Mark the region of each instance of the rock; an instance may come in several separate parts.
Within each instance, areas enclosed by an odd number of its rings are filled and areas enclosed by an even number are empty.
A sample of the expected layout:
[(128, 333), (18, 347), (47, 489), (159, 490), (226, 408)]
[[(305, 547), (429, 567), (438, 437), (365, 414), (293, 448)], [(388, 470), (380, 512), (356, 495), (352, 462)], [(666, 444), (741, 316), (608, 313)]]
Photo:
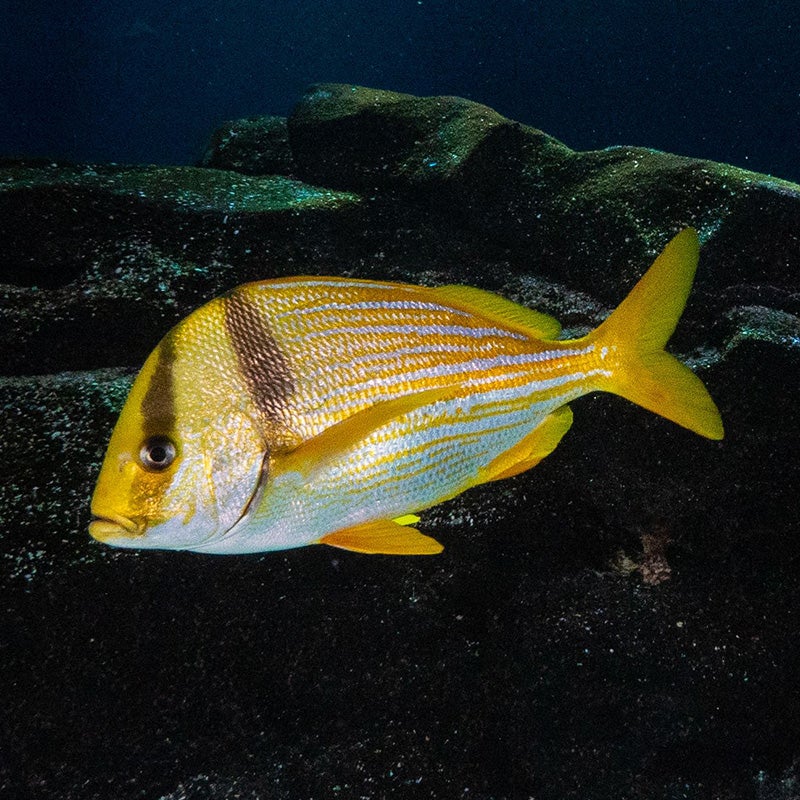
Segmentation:
[(63, 372), (58, 374), (0, 378), (0, 394), (2, 401), (3, 434), (0, 449), (3, 460), (0, 472), (0, 528), (3, 532), (3, 550), (6, 557), (17, 559), (16, 575), (32, 579), (37, 569), (64, 568), (59, 559), (84, 559), (91, 552), (84, 538), (75, 534), (85, 525), (87, 486), (92, 482), (97, 463), (104, 453), (106, 434), (129, 390), (133, 375), (123, 370), (97, 370), (85, 373)]
[(199, 166), (210, 168), (235, 171), (246, 175), (276, 175), (293, 176), (296, 170), (289, 142), (287, 122), (285, 118), (273, 116), (259, 116), (245, 119), (225, 122), (213, 133), (207, 149)]
[[(798, 660), (800, 520), (794, 510), (800, 481), (800, 424), (795, 407), (800, 388), (800, 187), (731, 167), (628, 146), (580, 154), (539, 131), (459, 98), (419, 98), (353, 86), (321, 85), (312, 88), (287, 120), (257, 117), (221, 126), (200, 168), (6, 162), (0, 165), (0, 408), (0, 534), (3, 544), (0, 682), (11, 690), (0, 715), (0, 789), (10, 797), (104, 798), (359, 797), (585, 798), (658, 797), (790, 797), (799, 759), (800, 707), (792, 679)], [(445, 543), (445, 553), (432, 559), (367, 558), (320, 548), (236, 558), (110, 550), (88, 539), (89, 497), (110, 429), (136, 369), (168, 327), (202, 302), (243, 281), (289, 274), (324, 273), (482, 286), (559, 317), (571, 336), (595, 326), (624, 295), (673, 232), (690, 223), (700, 229), (703, 247), (697, 282), (672, 344), (709, 386), (726, 422), (726, 440), (713, 444), (607, 394), (576, 401), (574, 427), (553, 455), (528, 474), (473, 490), (424, 514), (422, 525)]]
[[(316, 187), (282, 176), (254, 177), (216, 170), (185, 167), (29, 166), (17, 163), (0, 171), (0, 298), (5, 309), (0, 328), (6, 374), (88, 369), (99, 366), (132, 365), (143, 359), (167, 329), (197, 305), (237, 283), (271, 274), (293, 273), (323, 262), (352, 224), (346, 220), (361, 202), (357, 195)], [(332, 231), (326, 246), (324, 229)]]
[[(556, 140), (535, 129), (510, 121), (488, 107), (456, 97), (423, 98), (347, 85), (323, 84), (312, 87), (295, 108), (289, 120), (290, 142), (299, 174), (306, 180), (324, 185), (366, 190), (398, 188), (405, 191), (441, 185), (466, 171), (479, 179), (484, 176), (475, 173), (495, 158), (500, 169), (524, 158), (542, 170), (568, 156), (571, 151)], [(369, 149), (362, 146), (365, 140), (370, 142)]]

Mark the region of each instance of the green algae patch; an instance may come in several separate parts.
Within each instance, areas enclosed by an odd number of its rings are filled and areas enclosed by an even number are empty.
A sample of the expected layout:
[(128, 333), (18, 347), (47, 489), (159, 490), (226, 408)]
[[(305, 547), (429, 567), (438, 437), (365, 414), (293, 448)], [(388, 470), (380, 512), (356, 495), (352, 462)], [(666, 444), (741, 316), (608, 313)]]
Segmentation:
[[(573, 151), (540, 131), (509, 120), (489, 107), (454, 96), (421, 97), (345, 84), (320, 84), (311, 87), (295, 108), (288, 122), (291, 145), (300, 176), (306, 180), (342, 187), (429, 187), (454, 178), (469, 170), (472, 161), (486, 141), (511, 127), (519, 133), (523, 143), (566, 157)], [(507, 155), (518, 156), (521, 148), (507, 150)]]
[(255, 213), (332, 209), (359, 203), (358, 195), (309, 185), (284, 176), (255, 177), (214, 169), (187, 167), (168, 167), (120, 172), (113, 188), (114, 193), (137, 196), (143, 199), (167, 203), (194, 211), (217, 211), (235, 213)]
[(791, 350), (796, 352), (800, 350), (800, 318), (796, 315), (762, 306), (741, 306), (730, 310), (726, 315), (726, 319), (733, 326), (733, 332), (726, 343), (724, 351), (728, 352), (747, 342), (766, 342), (782, 349)]
[(358, 203), (360, 199), (356, 194), (306, 184), (285, 176), (275, 175), (255, 177), (223, 170), (193, 167), (103, 167), (68, 165), (34, 165), (21, 164), (0, 169), (0, 193), (58, 187), (76, 192), (102, 192), (148, 202), (158, 202), (195, 211), (217, 211), (234, 213), (259, 213), (281, 211), (333, 209)]
[(252, 176), (230, 171), (195, 167), (63, 165), (47, 163), (7, 163), (0, 167), (0, 283), (51, 288), (69, 284), (124, 241), (154, 247), (175, 261), (189, 260), (198, 264), (254, 262), (252, 280), (268, 272), (262, 261), (284, 262), (301, 257), (308, 241), (318, 247), (319, 239), (352, 226), (351, 218), (358, 215), (363, 205), (357, 193), (313, 185), (283, 175)]

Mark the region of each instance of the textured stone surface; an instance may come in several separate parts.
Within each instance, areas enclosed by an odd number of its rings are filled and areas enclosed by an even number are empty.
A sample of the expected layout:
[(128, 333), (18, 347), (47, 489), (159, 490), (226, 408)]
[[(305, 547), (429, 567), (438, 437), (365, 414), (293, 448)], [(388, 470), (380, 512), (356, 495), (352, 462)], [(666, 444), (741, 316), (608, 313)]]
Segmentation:
[(289, 144), (287, 120), (283, 117), (267, 116), (261, 116), (239, 120), (235, 120), (224, 123), (214, 132), (200, 166), (226, 170), (231, 170), (246, 174), (292, 175), (295, 171), (293, 155)]
[[(416, 98), (354, 86), (313, 86), (284, 126), (273, 118), (223, 125), (242, 134), (235, 148), (218, 131), (204, 163), (240, 170), (5, 163), (0, 170), (0, 542), (0, 684), (7, 688), (0, 718), (0, 795), (23, 798), (280, 798), (315, 797), (548, 798), (732, 797), (762, 800), (796, 797), (800, 708), (795, 679), (800, 667), (800, 519), (794, 511), (800, 482), (800, 356), (800, 187), (730, 167), (637, 148), (577, 153), (538, 131), (459, 98)], [(424, 527), (443, 541), (446, 552), (431, 560), (366, 557), (320, 548), (235, 558), (109, 550), (88, 538), (88, 499), (113, 421), (137, 367), (167, 329), (196, 305), (242, 281), (296, 273), (329, 273), (484, 286), (558, 316), (571, 334), (593, 327), (621, 298), (673, 232), (689, 223), (700, 229), (703, 245), (698, 281), (673, 344), (706, 381), (724, 416), (726, 440), (712, 444), (610, 395), (574, 402), (575, 425), (555, 453), (529, 474), (476, 489), (424, 515)], [(270, 140), (282, 157), (246, 151)]]

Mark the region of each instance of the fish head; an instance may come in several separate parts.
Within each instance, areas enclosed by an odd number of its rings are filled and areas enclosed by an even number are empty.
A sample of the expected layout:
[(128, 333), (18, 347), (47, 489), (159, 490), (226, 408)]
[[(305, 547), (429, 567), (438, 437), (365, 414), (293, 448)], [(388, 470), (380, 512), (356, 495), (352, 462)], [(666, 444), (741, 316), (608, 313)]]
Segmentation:
[(224, 535), (244, 514), (263, 483), (270, 450), (263, 419), (255, 408), (226, 326), (224, 304), (220, 298), (198, 309), (169, 333), (148, 358), (134, 382), (111, 437), (90, 506), (94, 519), (88, 530), (95, 539), (114, 546), (133, 548), (190, 549)]

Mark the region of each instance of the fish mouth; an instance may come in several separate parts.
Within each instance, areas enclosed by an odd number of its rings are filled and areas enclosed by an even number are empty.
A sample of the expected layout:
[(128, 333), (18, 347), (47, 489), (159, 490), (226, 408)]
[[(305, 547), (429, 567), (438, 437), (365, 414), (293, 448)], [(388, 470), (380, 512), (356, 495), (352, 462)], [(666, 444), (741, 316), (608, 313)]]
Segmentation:
[(114, 539), (142, 536), (143, 530), (143, 525), (121, 515), (113, 514), (96, 515), (89, 525), (89, 532), (91, 536), (99, 541), (104, 542)]

